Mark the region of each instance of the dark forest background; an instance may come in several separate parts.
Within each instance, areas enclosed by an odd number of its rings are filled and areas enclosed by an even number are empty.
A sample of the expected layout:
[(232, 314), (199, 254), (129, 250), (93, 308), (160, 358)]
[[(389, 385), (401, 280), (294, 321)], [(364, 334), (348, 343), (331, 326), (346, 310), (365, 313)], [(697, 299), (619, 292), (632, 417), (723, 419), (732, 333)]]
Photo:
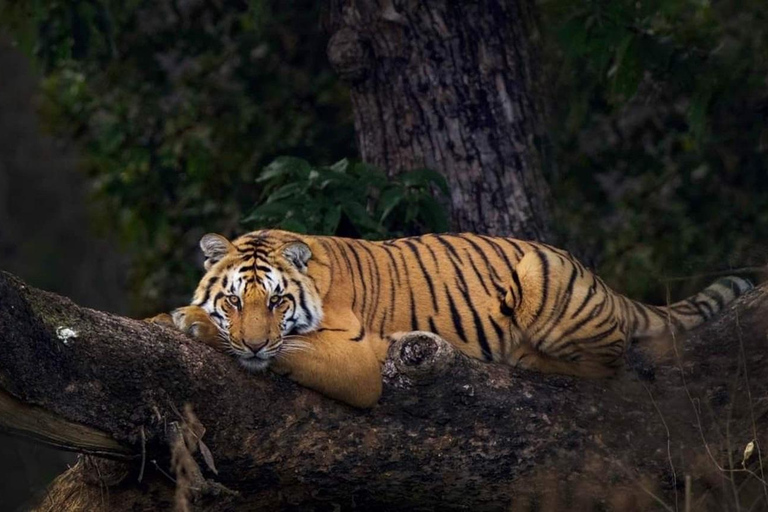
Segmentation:
[[(380, 238), (451, 229), (441, 200), (448, 192), (439, 173), (416, 168), (393, 179), (358, 161), (348, 92), (328, 65), (322, 1), (74, 0), (66, 2), (5, 0), (0, 6), (0, 268), (17, 273), (33, 285), (62, 293), (85, 305), (140, 317), (185, 303), (200, 275), (197, 240), (209, 230), (231, 235), (260, 227), (277, 226), (300, 231)], [(609, 1), (540, 0), (537, 4), (543, 103), (547, 105), (545, 136), (538, 142), (546, 176), (553, 191), (556, 243), (584, 257), (610, 285), (636, 298), (657, 303), (692, 292), (720, 271), (765, 265), (768, 218), (768, 4), (761, 0), (706, 2), (685, 0)], [(40, 469), (59, 456), (4, 440), (0, 445), (6, 477), (0, 479), (2, 507), (13, 508), (52, 473)]]

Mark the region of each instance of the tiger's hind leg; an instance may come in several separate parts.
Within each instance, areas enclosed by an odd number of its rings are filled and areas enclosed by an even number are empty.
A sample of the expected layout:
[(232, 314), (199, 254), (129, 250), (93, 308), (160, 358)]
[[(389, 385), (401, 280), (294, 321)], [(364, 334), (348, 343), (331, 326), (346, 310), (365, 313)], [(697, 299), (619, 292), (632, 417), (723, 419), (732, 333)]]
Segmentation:
[(510, 318), (514, 331), (519, 331), (519, 340), (509, 359), (510, 364), (543, 372), (594, 378), (612, 375), (622, 359), (626, 338), (616, 297), (599, 279), (566, 253), (543, 247), (526, 254), (515, 267), (502, 308)]
[(567, 375), (585, 378), (603, 378), (612, 376), (617, 372), (614, 365), (608, 364), (595, 360), (565, 360), (550, 356), (537, 350), (527, 343), (522, 343), (511, 353), (509, 364), (514, 367), (537, 371), (542, 373)]

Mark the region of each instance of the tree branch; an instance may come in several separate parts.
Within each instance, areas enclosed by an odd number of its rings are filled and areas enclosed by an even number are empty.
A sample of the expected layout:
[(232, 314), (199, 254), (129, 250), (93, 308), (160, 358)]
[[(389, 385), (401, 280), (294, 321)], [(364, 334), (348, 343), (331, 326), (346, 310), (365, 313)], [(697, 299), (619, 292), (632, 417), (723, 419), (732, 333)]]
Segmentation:
[[(755, 454), (745, 464), (757, 479), (740, 466), (745, 445), (756, 437), (760, 447), (767, 447), (768, 375), (765, 352), (768, 317), (768, 289), (764, 286), (743, 297), (716, 320), (677, 343), (676, 351), (633, 350), (628, 360), (631, 368), (615, 379), (592, 381), (538, 375), (470, 360), (436, 335), (416, 333), (394, 343), (384, 367), (385, 394), (373, 411), (354, 410), (276, 376), (247, 374), (235, 361), (172, 330), (76, 306), (66, 298), (31, 288), (9, 274), (0, 273), (0, 387), (15, 398), (13, 406), (0, 409), (3, 427), (19, 430), (67, 448), (134, 460), (114, 463), (91, 458), (59, 478), (40, 509), (97, 510), (128, 510), (139, 504), (155, 508), (173, 503), (181, 465), (172, 466), (169, 445), (185, 438), (190, 457), (174, 454), (174, 460), (196, 460), (201, 478), (189, 480), (187, 491), (196, 510), (251, 509), (257, 502), (266, 509), (327, 508), (329, 502), (346, 507), (424, 508), (494, 510), (531, 499), (573, 504), (598, 500), (610, 505), (628, 495), (636, 503), (653, 502), (652, 494), (672, 505), (687, 473), (694, 476), (694, 496), (715, 475), (762, 494)], [(24, 423), (30, 414), (39, 414), (50, 422)], [(189, 403), (194, 419), (184, 409)]]

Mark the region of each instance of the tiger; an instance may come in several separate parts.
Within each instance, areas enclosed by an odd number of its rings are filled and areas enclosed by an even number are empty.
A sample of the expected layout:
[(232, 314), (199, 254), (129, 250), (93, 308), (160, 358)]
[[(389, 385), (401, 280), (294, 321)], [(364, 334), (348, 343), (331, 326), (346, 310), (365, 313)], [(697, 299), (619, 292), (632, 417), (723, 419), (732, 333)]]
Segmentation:
[(709, 319), (753, 285), (741, 277), (723, 277), (696, 295), (665, 307), (642, 304), (617, 293), (569, 253), (544, 243), (469, 233), (427, 235), (381, 241), (306, 235), (279, 230), (258, 230), (231, 241), (219, 234), (206, 234), (201, 240), (205, 272), (189, 304), (152, 320), (169, 324), (201, 341), (236, 357), (245, 369), (258, 372), (268, 368), (322, 394), (358, 408), (369, 408), (377, 403), (382, 392), (381, 368), (391, 343), (407, 332), (426, 331), (436, 334), (473, 359), (541, 372), (596, 378), (615, 374), (632, 339), (656, 336), (669, 330), (686, 331)]

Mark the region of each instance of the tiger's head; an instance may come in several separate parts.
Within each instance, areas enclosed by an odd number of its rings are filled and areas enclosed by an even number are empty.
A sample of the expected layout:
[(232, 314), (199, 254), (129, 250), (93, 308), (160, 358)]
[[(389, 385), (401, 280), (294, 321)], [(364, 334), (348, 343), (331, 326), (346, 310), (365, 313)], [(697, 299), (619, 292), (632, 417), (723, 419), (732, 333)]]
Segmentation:
[(206, 258), (205, 263), (206, 273), (198, 285), (192, 304), (203, 308), (217, 327), (226, 350), (236, 356), (248, 370), (262, 370), (268, 367), (272, 359), (286, 353), (306, 347), (299, 336), (317, 329), (322, 319), (322, 301), (315, 282), (308, 274), (308, 263), (313, 254), (310, 247), (302, 241), (275, 238), (256, 232), (231, 242), (221, 235), (207, 234), (200, 240), (200, 246)]

